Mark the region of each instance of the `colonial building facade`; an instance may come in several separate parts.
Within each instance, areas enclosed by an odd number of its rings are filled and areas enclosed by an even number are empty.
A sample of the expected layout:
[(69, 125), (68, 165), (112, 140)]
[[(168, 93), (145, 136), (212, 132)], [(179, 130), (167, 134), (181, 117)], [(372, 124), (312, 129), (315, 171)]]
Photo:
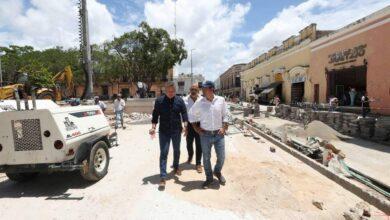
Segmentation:
[[(94, 95), (99, 96), (104, 99), (108, 99), (112, 98), (116, 94), (121, 93), (123, 97), (128, 98), (132, 98), (137, 97), (137, 91), (138, 89), (137, 82), (125, 82), (119, 80), (112, 82), (95, 83), (93, 90), (94, 91)], [(149, 87), (148, 92), (148, 97), (156, 97), (160, 95), (165, 92), (165, 85), (167, 81), (173, 81), (173, 68), (168, 70), (167, 76), (165, 80), (157, 81), (146, 84)], [(84, 85), (75, 85), (75, 93), (76, 97), (81, 97), (83, 93), (84, 89)]]
[(203, 75), (201, 74), (193, 74), (192, 78), (191, 75), (192, 74), (186, 74), (182, 73), (172, 79), (176, 87), (176, 93), (179, 95), (185, 96), (185, 95), (189, 94), (191, 85), (196, 83), (203, 82), (205, 79)]
[[(370, 104), (371, 110), (378, 113), (390, 115), (390, 12), (390, 7), (387, 7), (340, 29), (330, 35), (317, 40), (310, 45), (311, 53), (311, 57), (309, 73), (313, 87), (312, 95), (309, 100), (315, 102), (326, 102), (331, 97), (338, 97), (342, 105), (361, 106), (361, 96), (366, 92), (368, 96), (372, 101)], [(351, 97), (350, 92), (353, 88), (355, 94)]]
[(285, 40), (281, 46), (275, 47), (248, 63), (240, 75), (246, 100), (256, 97), (263, 101), (268, 101), (276, 95), (281, 96), (282, 101), (288, 104), (296, 102), (304, 102), (327, 103), (330, 97), (337, 97), (341, 105), (361, 106), (360, 98), (365, 92), (371, 100), (370, 105), (372, 112), (390, 115), (390, 30), (390, 6), (387, 7), (342, 28), (334, 31), (318, 31), (314, 23), (300, 31), (298, 36), (293, 36)]
[(285, 40), (282, 45), (274, 47), (267, 52), (261, 55), (247, 64), (244, 70), (241, 74), (242, 81), (245, 92), (245, 98), (248, 100), (256, 96), (262, 102), (268, 103), (273, 97), (277, 95), (286, 103), (307, 101), (311, 95), (310, 82), (308, 78), (308, 71), (310, 60), (310, 43), (322, 36), (329, 33), (329, 31), (318, 31), (315, 24), (312, 24), (301, 30), (298, 36), (292, 36)]
[(240, 73), (246, 65), (247, 64), (236, 64), (232, 66), (227, 70), (219, 77), (220, 81), (220, 89), (219, 91), (221, 95), (225, 96), (229, 96), (240, 97), (241, 87)]

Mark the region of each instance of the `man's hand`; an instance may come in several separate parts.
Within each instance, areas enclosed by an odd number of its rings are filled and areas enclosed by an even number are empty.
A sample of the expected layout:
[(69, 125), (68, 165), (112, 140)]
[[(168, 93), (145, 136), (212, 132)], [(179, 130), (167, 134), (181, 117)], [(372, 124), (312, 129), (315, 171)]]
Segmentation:
[(220, 128), (218, 132), (219, 135), (225, 135), (226, 133), (226, 132), (225, 128)]
[(149, 133), (151, 136), (155, 135), (155, 128), (151, 128), (149, 131)]
[(188, 134), (188, 130), (187, 126), (185, 126), (182, 131), (184, 135), (185, 138)]
[(205, 130), (199, 127), (195, 130), (199, 135), (203, 135), (204, 131)]
[(219, 129), (218, 134), (221, 135), (225, 135), (227, 130), (228, 130), (228, 123), (223, 123), (223, 127)]

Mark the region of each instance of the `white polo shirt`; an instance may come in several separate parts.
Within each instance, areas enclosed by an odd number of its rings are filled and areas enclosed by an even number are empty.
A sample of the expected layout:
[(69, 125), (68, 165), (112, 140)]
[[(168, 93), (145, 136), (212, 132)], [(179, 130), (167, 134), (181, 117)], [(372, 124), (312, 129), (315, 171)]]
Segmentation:
[(196, 101), (199, 101), (201, 98), (201, 96), (198, 96), (195, 102), (194, 101), (190, 96), (191, 95), (187, 95), (183, 100), (184, 100), (186, 107), (188, 113)]
[(212, 131), (218, 130), (223, 127), (223, 122), (228, 122), (227, 113), (227, 105), (224, 98), (220, 96), (214, 95), (214, 100), (210, 101), (205, 97), (201, 97), (200, 100), (195, 102), (189, 112), (189, 120), (191, 123), (196, 122), (200, 122), (200, 127), (205, 130)]

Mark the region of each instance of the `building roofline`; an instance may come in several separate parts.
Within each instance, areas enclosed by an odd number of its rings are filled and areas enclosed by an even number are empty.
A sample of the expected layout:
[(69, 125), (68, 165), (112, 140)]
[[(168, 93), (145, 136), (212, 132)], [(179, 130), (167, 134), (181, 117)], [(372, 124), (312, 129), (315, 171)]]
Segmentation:
[(322, 45), (330, 43), (332, 40), (343, 37), (352, 33), (356, 31), (358, 31), (367, 26), (370, 26), (390, 18), (390, 6), (386, 6), (386, 7), (372, 13), (368, 15), (342, 27), (334, 31), (333, 32), (323, 36), (315, 41), (311, 44), (311, 48), (313, 49)]

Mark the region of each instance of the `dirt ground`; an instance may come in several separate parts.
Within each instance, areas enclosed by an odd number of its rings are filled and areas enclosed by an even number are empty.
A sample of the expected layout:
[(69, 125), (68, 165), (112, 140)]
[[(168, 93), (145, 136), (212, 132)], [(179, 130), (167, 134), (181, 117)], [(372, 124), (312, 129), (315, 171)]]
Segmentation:
[[(200, 189), (205, 176), (194, 171), (194, 165), (186, 164), (187, 155), (184, 138), (182, 142), (181, 157), (183, 171), (182, 176), (176, 177), (171, 175), (164, 192), (158, 189), (159, 174), (158, 161), (159, 153), (158, 138), (152, 140), (147, 134), (150, 125), (131, 125), (125, 130), (119, 130), (120, 146), (110, 150), (111, 156), (109, 174), (100, 181), (93, 184), (85, 182), (77, 173), (60, 173), (40, 175), (37, 179), (27, 183), (15, 183), (0, 175), (0, 219), (25, 219), (30, 218), (51, 219), (181, 219), (338, 219), (344, 219), (343, 213), (362, 200), (356, 196), (275, 146), (276, 153), (269, 152), (269, 148), (272, 144), (264, 140), (257, 140), (238, 134), (226, 136), (226, 159), (223, 171), (228, 183), (224, 186), (215, 182), (209, 190)], [(372, 219), (384, 219), (381, 212), (371, 206)], [(323, 202), (323, 211), (313, 205), (313, 201)], [(172, 164), (172, 151), (171, 149), (168, 164)]]

